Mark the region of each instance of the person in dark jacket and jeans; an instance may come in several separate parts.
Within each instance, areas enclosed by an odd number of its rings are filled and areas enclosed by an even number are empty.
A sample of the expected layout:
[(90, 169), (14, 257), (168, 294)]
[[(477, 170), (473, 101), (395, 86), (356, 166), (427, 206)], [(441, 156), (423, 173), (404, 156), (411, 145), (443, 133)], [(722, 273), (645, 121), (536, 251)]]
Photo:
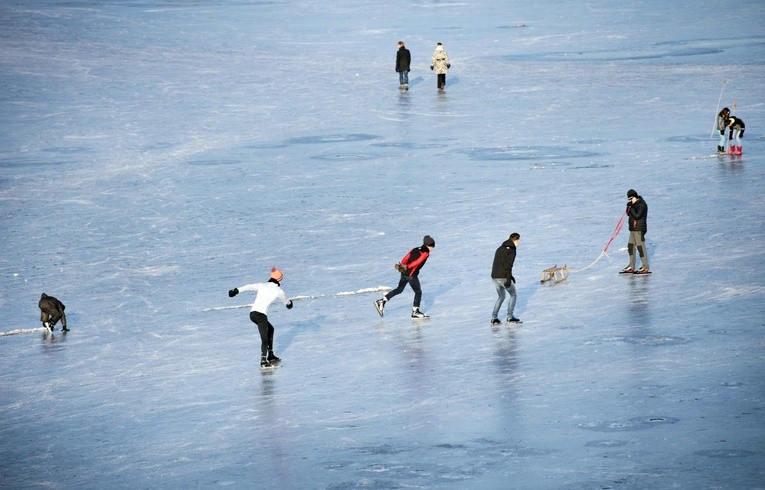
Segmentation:
[(410, 51), (406, 48), (403, 41), (398, 41), (398, 49), (396, 57), (396, 72), (399, 73), (399, 80), (400, 84), (399, 89), (408, 90), (408, 74), (410, 70), (411, 56)]
[(506, 320), (509, 323), (520, 323), (519, 319), (515, 317), (513, 313), (516, 302), (516, 296), (515, 279), (512, 273), (512, 270), (516, 256), (517, 247), (520, 242), (520, 235), (517, 233), (512, 233), (509, 237), (496, 251), (494, 257), (491, 276), (493, 280), (498, 297), (494, 306), (491, 323), (493, 325), (502, 323), (498, 318), (499, 311), (507, 293), (509, 297)]
[(418, 277), (420, 269), (424, 266), (431, 252), (435, 247), (435, 242), (433, 238), (426, 234), (423, 239), (423, 245), (419, 247), (414, 248), (404, 256), (399, 264), (396, 264), (396, 268), (400, 273), (400, 278), (398, 286), (386, 294), (380, 299), (374, 302), (376, 308), (381, 317), (384, 315), (384, 307), (388, 300), (403, 292), (408, 283), (415, 294), (412, 309), (412, 318), (425, 318), (429, 316), (423, 313), (419, 309), (422, 293), (420, 282)]
[[(622, 270), (623, 273), (627, 273), (646, 274), (650, 273), (647, 250), (644, 237), (647, 232), (647, 221), (648, 207), (645, 201), (633, 188), (627, 191), (628, 201), (626, 211), (629, 229), (628, 250), (630, 258), (629, 265)], [(636, 248), (641, 258), (642, 268), (635, 270), (636, 263), (635, 250)]]

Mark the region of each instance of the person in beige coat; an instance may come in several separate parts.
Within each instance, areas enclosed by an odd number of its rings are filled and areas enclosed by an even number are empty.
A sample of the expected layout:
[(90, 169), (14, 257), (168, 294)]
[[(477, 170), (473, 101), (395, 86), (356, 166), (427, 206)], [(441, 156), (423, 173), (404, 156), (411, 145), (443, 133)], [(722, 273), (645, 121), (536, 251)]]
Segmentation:
[(449, 68), (451, 67), (447, 52), (444, 48), (442, 43), (438, 42), (432, 57), (431, 62), (430, 69), (434, 71), (437, 75), (437, 88), (440, 90), (444, 90), (446, 81), (446, 74)]

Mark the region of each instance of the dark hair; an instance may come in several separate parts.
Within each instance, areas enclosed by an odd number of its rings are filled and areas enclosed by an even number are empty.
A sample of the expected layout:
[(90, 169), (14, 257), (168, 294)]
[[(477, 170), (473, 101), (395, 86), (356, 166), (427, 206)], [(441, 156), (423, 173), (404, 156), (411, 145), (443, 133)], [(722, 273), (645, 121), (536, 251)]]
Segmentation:
[(514, 241), (520, 239), (520, 234), (516, 232), (513, 232), (509, 237), (510, 240)]

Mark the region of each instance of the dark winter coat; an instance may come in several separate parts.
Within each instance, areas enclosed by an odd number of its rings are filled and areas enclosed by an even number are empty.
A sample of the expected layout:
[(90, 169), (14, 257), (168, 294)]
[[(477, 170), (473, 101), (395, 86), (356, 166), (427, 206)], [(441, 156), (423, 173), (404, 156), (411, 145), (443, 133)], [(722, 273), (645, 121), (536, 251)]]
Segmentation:
[(423, 245), (420, 247), (414, 248), (402, 258), (401, 262), (407, 269), (405, 275), (412, 277), (418, 276), (420, 270), (425, 264), (429, 256), (429, 250), (427, 246)]
[(498, 279), (508, 279), (512, 278), (512, 270), (516, 256), (516, 246), (512, 240), (508, 239), (501, 246), (496, 249), (492, 269), (491, 277)]
[(638, 196), (635, 203), (627, 206), (626, 212), (628, 217), (629, 223), (628, 223), (630, 231), (640, 231), (647, 234), (647, 222), (648, 206), (641, 196)]
[(740, 130), (739, 136), (742, 137), (745, 130), (745, 126), (744, 122), (739, 117), (732, 116), (727, 119), (726, 124), (729, 129), (729, 139), (733, 139), (733, 134), (734, 130)]
[(411, 55), (409, 50), (402, 46), (398, 49), (396, 59), (396, 72), (410, 72)]

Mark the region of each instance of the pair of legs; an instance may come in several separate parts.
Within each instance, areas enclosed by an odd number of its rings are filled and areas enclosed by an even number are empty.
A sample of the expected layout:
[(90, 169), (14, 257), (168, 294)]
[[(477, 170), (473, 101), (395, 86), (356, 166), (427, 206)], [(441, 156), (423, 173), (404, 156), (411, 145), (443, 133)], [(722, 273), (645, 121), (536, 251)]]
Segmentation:
[(41, 311), (41, 321), (43, 325), (47, 325), (52, 330), (59, 321), (63, 322), (62, 323), (62, 331), (68, 331), (66, 317), (63, 311), (57, 311), (53, 313), (49, 313), (45, 311)]
[(644, 232), (640, 231), (630, 231), (628, 242), (628, 251), (630, 259), (628, 268), (629, 267), (634, 269), (636, 264), (635, 249), (637, 249), (641, 259), (641, 264), (644, 269), (649, 270), (648, 255), (644, 240)]
[(408, 85), (408, 71), (403, 70), (398, 72), (399, 73), (399, 77), (400, 85)]
[(443, 74), (437, 74), (437, 88), (441, 89), (445, 88), (446, 80), (446, 75), (445, 73)]
[(507, 294), (509, 298), (507, 306), (507, 320), (514, 318), (513, 313), (517, 298), (515, 284), (511, 282), (509, 287), (504, 286), (507, 280), (503, 278), (493, 278), (494, 285), (498, 296), (497, 300), (496, 300), (492, 314), (492, 320), (498, 319), (499, 312)]
[(723, 152), (725, 151), (726, 141), (725, 134), (724, 130), (720, 132), (720, 139), (718, 145), (718, 150), (719, 152)]
[(409, 284), (415, 294), (413, 302), (413, 308), (419, 308), (422, 295), (422, 292), (419, 280), (417, 276), (408, 276), (402, 273), (400, 279), (398, 286), (384, 295), (385, 302), (393, 297), (403, 292), (407, 284)]
[(261, 339), (261, 357), (266, 358), (269, 353), (273, 356), (273, 346), (274, 328), (268, 320), (267, 315), (255, 311), (250, 312), (250, 320), (257, 325)]
[(733, 153), (740, 154), (739, 148), (741, 148), (742, 144), (741, 139), (743, 135), (744, 130), (734, 129), (732, 135), (730, 142), (729, 153)]

